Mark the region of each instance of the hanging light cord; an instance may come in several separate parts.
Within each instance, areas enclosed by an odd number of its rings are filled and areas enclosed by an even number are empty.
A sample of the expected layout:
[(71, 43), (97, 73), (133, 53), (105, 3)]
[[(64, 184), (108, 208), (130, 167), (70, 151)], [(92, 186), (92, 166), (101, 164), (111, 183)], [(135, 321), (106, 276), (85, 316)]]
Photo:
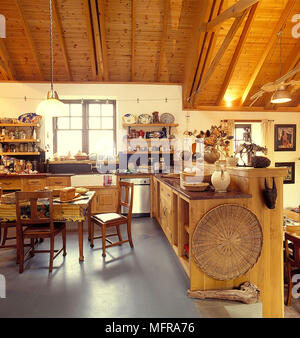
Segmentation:
[(279, 34), (280, 40), (280, 78), (282, 75), (282, 32), (283, 34), (282, 30), (277, 34)]
[(51, 73), (51, 94), (53, 94), (53, 44), (52, 40), (53, 36), (52, 31), (53, 24), (52, 15), (52, 0), (49, 0), (49, 7), (50, 25), (50, 55)]

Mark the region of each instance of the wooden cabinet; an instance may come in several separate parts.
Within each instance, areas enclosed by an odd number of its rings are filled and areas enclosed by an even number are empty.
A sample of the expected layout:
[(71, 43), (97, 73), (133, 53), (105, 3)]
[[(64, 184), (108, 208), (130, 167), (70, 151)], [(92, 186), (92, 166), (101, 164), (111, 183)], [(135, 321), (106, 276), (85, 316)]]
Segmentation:
[(173, 203), (173, 195), (172, 190), (165, 185), (164, 184), (160, 184), (160, 222), (161, 226), (167, 237), (170, 242), (172, 243), (174, 242), (173, 237), (173, 231), (172, 227), (173, 223), (173, 214), (174, 210)]
[(115, 187), (101, 187), (89, 189), (96, 192), (92, 203), (92, 214), (99, 213), (112, 212), (116, 212), (118, 208), (118, 194), (119, 190), (117, 186), (113, 186)]
[(71, 181), (70, 177), (65, 177), (67, 176), (62, 177), (58, 177), (54, 176), (52, 177), (48, 177), (47, 180), (47, 186), (56, 186), (67, 187), (71, 185)]

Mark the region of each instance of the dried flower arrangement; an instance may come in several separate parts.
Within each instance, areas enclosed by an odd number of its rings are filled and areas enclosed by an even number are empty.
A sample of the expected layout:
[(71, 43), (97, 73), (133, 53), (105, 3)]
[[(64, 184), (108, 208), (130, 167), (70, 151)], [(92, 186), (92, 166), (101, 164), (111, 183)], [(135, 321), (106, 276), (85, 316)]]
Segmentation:
[(200, 133), (195, 137), (198, 138), (203, 138), (204, 140), (205, 149), (216, 150), (223, 154), (225, 158), (230, 157), (229, 150), (230, 152), (230, 142), (233, 138), (233, 136), (228, 135), (226, 131), (220, 126), (213, 125), (210, 129), (205, 132), (204, 131), (200, 131)]

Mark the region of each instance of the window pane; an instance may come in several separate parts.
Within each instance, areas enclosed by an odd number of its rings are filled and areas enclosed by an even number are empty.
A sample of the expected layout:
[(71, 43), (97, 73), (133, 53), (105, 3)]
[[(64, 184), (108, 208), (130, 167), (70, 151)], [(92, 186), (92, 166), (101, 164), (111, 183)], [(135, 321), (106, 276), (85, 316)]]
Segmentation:
[(70, 110), (71, 116), (82, 116), (82, 105), (80, 104), (70, 104)]
[(80, 150), (81, 152), (82, 150), (82, 131), (57, 131), (57, 151), (60, 156), (65, 156), (68, 154), (69, 150), (73, 156)]
[(102, 128), (105, 129), (113, 129), (113, 118), (111, 117), (103, 117), (102, 120)]
[(101, 109), (102, 107), (102, 116), (113, 116), (113, 104), (102, 104)]
[(99, 117), (89, 117), (89, 129), (100, 129), (101, 127), (101, 123), (100, 125), (101, 118)]
[(89, 116), (100, 116), (100, 104), (89, 104)]
[(94, 153), (106, 155), (114, 155), (114, 146), (113, 131), (98, 131), (94, 130), (96, 131), (89, 131), (89, 154)]
[(57, 120), (57, 128), (60, 129), (69, 129), (69, 117), (58, 117)]
[(82, 118), (80, 117), (72, 117), (71, 119), (70, 117), (71, 123), (71, 129), (82, 129)]

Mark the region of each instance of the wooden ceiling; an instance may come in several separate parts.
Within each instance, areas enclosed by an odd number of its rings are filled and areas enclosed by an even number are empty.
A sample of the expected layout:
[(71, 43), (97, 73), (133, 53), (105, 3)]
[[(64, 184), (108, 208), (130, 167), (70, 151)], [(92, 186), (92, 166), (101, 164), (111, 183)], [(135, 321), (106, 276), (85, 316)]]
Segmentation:
[[(183, 85), (183, 107), (189, 109), (215, 109), (229, 106), (233, 109), (243, 107), (247, 109), (251, 103), (250, 97), (259, 90), (262, 85), (280, 78), (280, 48), (278, 32), (282, 31), (282, 70), (283, 74), (300, 64), (300, 39), (292, 37), (293, 15), (300, 13), (300, 0), (110, 0), (52, 0), (53, 4), (54, 38), (54, 82), (91, 82), (178, 83)], [(0, 13), (6, 17), (6, 39), (0, 39), (0, 81), (51, 81), (49, 25), (49, 0), (0, 0)], [(276, 109), (282, 105), (274, 106), (270, 104), (271, 94), (265, 94), (253, 105), (252, 109)], [(292, 102), (284, 105), (292, 109), (297, 110), (300, 102), (300, 89), (292, 93)], [(300, 73), (293, 78), (299, 81)]]

